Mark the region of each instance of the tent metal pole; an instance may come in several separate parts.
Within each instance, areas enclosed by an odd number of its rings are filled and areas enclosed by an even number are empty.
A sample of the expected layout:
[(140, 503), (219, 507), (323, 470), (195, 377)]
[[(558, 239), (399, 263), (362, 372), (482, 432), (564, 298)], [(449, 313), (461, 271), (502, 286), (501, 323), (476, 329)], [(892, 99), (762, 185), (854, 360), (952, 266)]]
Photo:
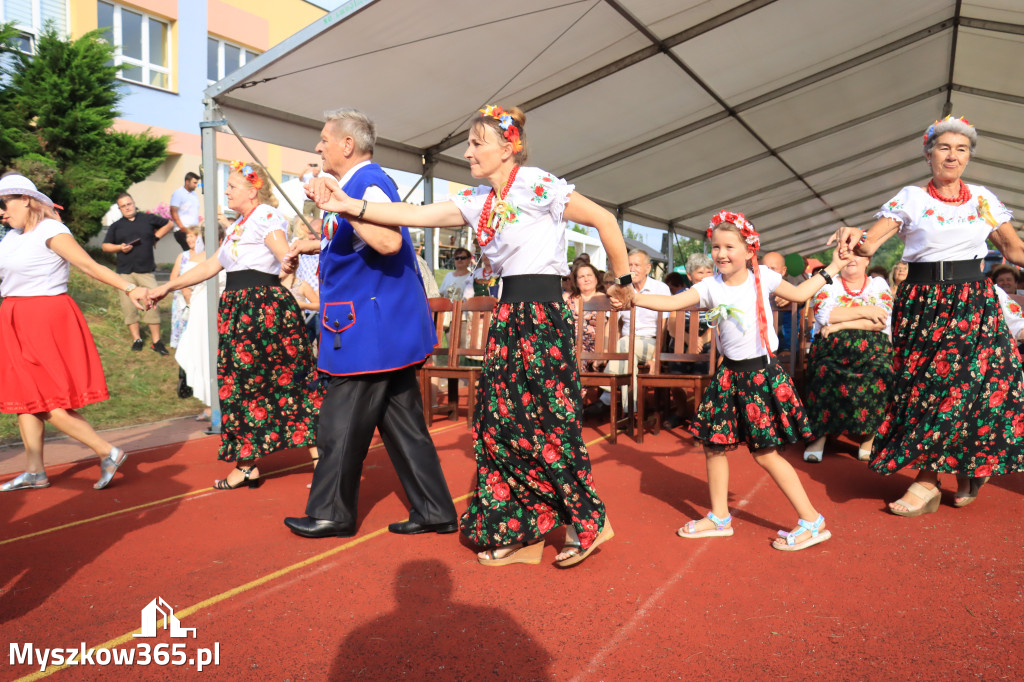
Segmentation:
[(674, 223), (670, 221), (667, 227), (668, 240), (667, 257), (667, 271), (670, 272), (674, 271), (675, 264), (674, 263), (674, 251), (676, 236), (675, 234)]
[[(436, 229), (432, 228), (426, 228), (423, 230), (424, 240), (424, 258), (427, 262), (429, 269), (433, 272), (437, 265), (437, 246)], [(428, 158), (424, 156), (424, 171), (421, 177), (423, 184), (423, 189), (424, 205), (433, 203), (434, 199), (433, 194), (433, 162)]]
[[(216, 141), (216, 129), (227, 121), (218, 118), (219, 111), (212, 99), (205, 99), (204, 120), (200, 123), (201, 133), (202, 174), (204, 207), (206, 218), (204, 225), (204, 240), (208, 257), (212, 257), (219, 243), (217, 214), (218, 210), (217, 203), (218, 195)], [(213, 277), (207, 284), (206, 288), (208, 337), (209, 377), (208, 391), (210, 398), (211, 420), (207, 434), (221, 434), (221, 416), (216, 365), (219, 338), (217, 320), (220, 293), (218, 283), (220, 277)]]
[[(278, 190), (280, 194), (294, 211), (299, 218), (310, 232), (317, 233), (311, 226), (307, 218), (299, 208), (294, 204), (278, 182), (268, 170), (267, 175), (271, 182)], [(238, 140), (253, 160), (263, 166), (266, 171), (267, 164), (257, 156), (246, 141), (237, 131), (230, 122), (224, 119), (223, 123)]]

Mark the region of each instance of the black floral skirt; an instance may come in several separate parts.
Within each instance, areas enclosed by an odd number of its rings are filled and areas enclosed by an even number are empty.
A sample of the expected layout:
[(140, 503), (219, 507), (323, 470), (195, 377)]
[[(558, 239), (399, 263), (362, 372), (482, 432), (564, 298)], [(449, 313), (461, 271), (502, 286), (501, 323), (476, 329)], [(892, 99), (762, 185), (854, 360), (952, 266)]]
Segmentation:
[(745, 443), (751, 452), (812, 439), (812, 431), (800, 399), (789, 376), (777, 361), (773, 361), (767, 368), (748, 372), (732, 371), (722, 364), (704, 394), (690, 429), (695, 438), (709, 448), (731, 450)]
[(819, 334), (812, 343), (807, 360), (808, 373), (805, 394), (805, 406), (815, 436), (838, 435), (850, 435), (858, 438), (873, 435), (882, 421), (885, 409), (888, 404), (893, 380), (893, 354), (891, 341), (885, 332), (860, 330), (841, 330), (824, 337)]
[(460, 520), (461, 533), (482, 548), (537, 540), (559, 525), (573, 525), (584, 548), (589, 547), (605, 524), (605, 507), (594, 490), (589, 457), (583, 439), (579, 416), (581, 412), (581, 391), (574, 347), (574, 323), (569, 307), (562, 303), (498, 303), (492, 320), (476, 402), (473, 430), (477, 483), (475, 493)]
[(870, 467), (885, 475), (906, 467), (973, 476), (1000, 475), (1024, 470), (1024, 378), (1020, 356), (1006, 326), (990, 279), (975, 282), (920, 284), (902, 283), (897, 293), (893, 316), (894, 378), (892, 397), (874, 444)]
[(294, 298), (285, 288), (277, 286), (255, 286), (248, 288), (223, 291), (218, 308), (218, 327), (219, 335), (217, 370), (222, 418), (222, 436), (218, 459), (228, 461), (249, 461), (282, 449), (315, 445), (318, 415), (323, 395), (301, 313)]

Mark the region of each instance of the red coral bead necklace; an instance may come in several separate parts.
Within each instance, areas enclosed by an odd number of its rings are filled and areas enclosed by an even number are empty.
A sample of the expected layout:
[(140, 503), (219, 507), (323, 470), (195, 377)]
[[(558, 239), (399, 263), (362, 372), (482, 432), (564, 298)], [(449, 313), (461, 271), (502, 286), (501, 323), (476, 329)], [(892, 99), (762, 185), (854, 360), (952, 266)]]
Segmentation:
[[(492, 223), (492, 204), (496, 194), (493, 187), (486, 198), (480, 218), (478, 222), (476, 233), (478, 243), (483, 247), (490, 243), (494, 237), (498, 226)], [(501, 191), (500, 201), (504, 201), (513, 183), (519, 168), (518, 163), (513, 167)]]
[(927, 186), (927, 191), (930, 196), (945, 203), (959, 205), (966, 203), (971, 199), (971, 194), (967, 185), (961, 179), (960, 184), (960, 193), (955, 197), (949, 197), (941, 194), (935, 186), (933, 180), (930, 180)]

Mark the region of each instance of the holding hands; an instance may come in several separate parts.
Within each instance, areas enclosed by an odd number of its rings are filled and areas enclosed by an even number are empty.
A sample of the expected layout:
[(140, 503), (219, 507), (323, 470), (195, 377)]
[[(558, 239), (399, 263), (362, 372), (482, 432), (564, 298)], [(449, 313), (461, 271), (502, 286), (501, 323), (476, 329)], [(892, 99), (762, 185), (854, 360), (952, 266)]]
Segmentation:
[(631, 285), (624, 286), (614, 285), (609, 288), (607, 293), (611, 299), (612, 305), (616, 310), (626, 309), (634, 306), (635, 292), (635, 288)]
[[(165, 284), (149, 290), (148, 293), (146, 309), (154, 308), (170, 291), (169, 284)], [(143, 288), (142, 291), (146, 292)], [(134, 291), (140, 291), (138, 289)]]
[(307, 197), (311, 200), (322, 210), (338, 213), (352, 213), (344, 209), (349, 198), (341, 189), (336, 179), (329, 175), (321, 175), (311, 180), (304, 188)]
[(301, 239), (295, 241), (290, 245), (290, 249), (281, 262), (282, 266), (282, 273), (287, 274), (293, 274), (297, 268), (300, 255), (315, 254), (320, 254), (321, 246), (319, 239)]
[(135, 307), (141, 310), (148, 310), (150, 307), (148, 295), (151, 292), (144, 287), (136, 287), (126, 294), (127, 295)]

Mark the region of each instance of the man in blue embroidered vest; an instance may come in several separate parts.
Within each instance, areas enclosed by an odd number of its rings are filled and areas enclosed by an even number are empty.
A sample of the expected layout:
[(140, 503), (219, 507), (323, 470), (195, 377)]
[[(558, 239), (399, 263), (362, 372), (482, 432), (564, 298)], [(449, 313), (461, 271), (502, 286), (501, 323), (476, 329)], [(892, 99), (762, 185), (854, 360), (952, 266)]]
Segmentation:
[[(306, 537), (352, 536), (356, 532), (357, 502), (362, 468), (375, 428), (379, 431), (411, 506), (409, 521), (389, 525), (390, 532), (405, 534), (429, 532), (450, 533), (457, 531), (457, 515), (424, 416), (415, 369), (432, 351), (436, 338), (408, 229), (389, 228), (325, 214), (322, 239), (296, 241), (288, 258), (292, 263), (300, 253), (320, 253), (320, 297), (321, 333), (318, 368), (330, 377), (326, 396), (321, 408), (317, 441), (319, 461), (314, 471), (305, 517), (285, 518), (285, 523), (294, 533)], [(313, 183), (337, 183), (350, 195), (372, 201), (400, 201), (395, 184), (371, 158), (376, 137), (374, 124), (363, 114), (351, 108), (328, 112), (316, 151), (321, 154), (323, 171), (333, 177), (315, 179)]]

